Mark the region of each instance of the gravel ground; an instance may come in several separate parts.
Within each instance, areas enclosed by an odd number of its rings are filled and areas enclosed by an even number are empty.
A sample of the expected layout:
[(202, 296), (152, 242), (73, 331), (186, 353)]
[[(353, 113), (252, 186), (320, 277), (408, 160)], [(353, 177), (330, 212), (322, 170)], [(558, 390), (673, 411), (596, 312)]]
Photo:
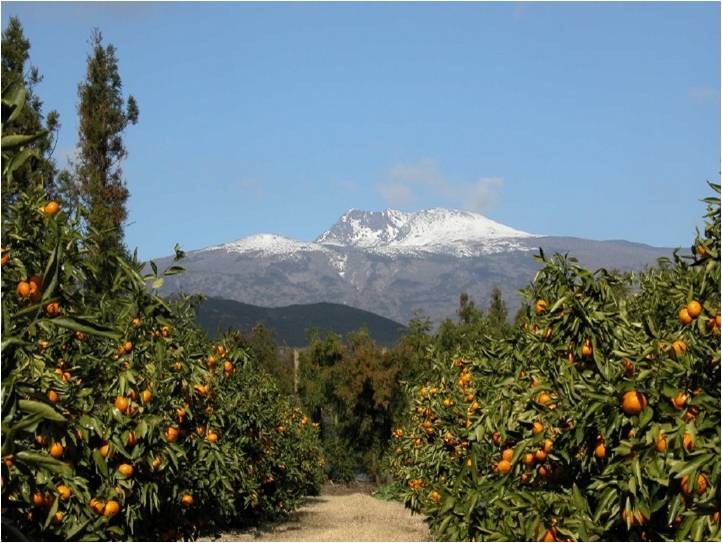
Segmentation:
[(205, 539), (205, 541), (430, 541), (427, 527), (420, 515), (412, 515), (401, 503), (380, 500), (371, 496), (372, 485), (356, 483), (350, 486), (328, 484), (324, 486), (320, 496), (307, 498), (305, 504), (281, 523), (245, 532), (223, 534), (219, 539)]

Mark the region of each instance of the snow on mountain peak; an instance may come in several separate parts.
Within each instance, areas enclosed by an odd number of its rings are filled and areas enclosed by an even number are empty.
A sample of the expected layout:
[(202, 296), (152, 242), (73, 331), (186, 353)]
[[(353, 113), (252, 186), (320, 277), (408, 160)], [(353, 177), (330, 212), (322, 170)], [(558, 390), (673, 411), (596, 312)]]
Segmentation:
[(218, 250), (222, 250), (233, 253), (258, 253), (264, 256), (302, 252), (317, 251), (324, 251), (325, 248), (316, 243), (299, 241), (279, 235), (267, 233), (262, 233), (253, 235), (231, 242), (206, 248), (202, 251)]
[(344, 214), (334, 226), (317, 238), (316, 242), (325, 245), (337, 245), (379, 250), (383, 252), (395, 252), (409, 250), (420, 250), (428, 252), (452, 252), (456, 254), (475, 254), (515, 248), (519, 245), (512, 241), (516, 238), (534, 237), (533, 235), (506, 226), (473, 212), (435, 208), (411, 213), (390, 209), (374, 212), (370, 212), (353, 209)]

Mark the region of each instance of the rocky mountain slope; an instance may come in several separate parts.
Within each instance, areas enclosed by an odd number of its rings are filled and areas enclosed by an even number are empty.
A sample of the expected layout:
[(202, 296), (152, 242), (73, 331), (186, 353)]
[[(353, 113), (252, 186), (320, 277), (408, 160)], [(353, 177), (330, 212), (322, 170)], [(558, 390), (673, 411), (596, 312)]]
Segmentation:
[[(615, 268), (622, 271), (637, 270), (656, 263), (658, 257), (671, 255), (673, 250), (624, 241), (597, 241), (568, 237), (539, 236), (516, 230), (471, 212), (442, 209), (433, 209), (412, 213), (390, 210), (379, 212), (350, 210), (313, 242), (295, 240), (272, 234), (260, 234), (189, 253), (182, 263), (188, 272), (168, 278), (163, 288), (165, 295), (181, 290), (188, 293), (202, 292), (208, 295), (266, 307), (324, 302), (339, 303), (366, 310), (405, 324), (419, 309), (438, 322), (455, 314), (460, 292), (467, 291), (478, 304), (486, 304), (493, 286), (499, 286), (511, 310), (519, 306), (517, 290), (528, 285), (539, 266), (532, 257), (541, 248), (549, 255), (558, 252), (572, 255), (589, 268)], [(158, 259), (157, 263), (162, 267), (167, 259)]]

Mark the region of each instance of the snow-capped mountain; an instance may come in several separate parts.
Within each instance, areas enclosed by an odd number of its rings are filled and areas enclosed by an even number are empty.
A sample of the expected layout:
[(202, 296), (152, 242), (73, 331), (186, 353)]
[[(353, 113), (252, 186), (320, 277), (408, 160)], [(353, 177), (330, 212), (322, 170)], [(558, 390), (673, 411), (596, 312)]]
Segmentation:
[[(517, 290), (529, 284), (540, 265), (531, 257), (541, 247), (547, 254), (568, 253), (590, 268), (616, 268), (620, 270), (635, 270), (656, 262), (657, 257), (671, 255), (672, 250), (621, 241), (596, 241), (567, 237), (540, 236), (520, 231), (471, 212), (443, 209), (433, 209), (410, 213), (390, 209), (376, 212), (350, 210), (314, 241), (299, 241), (275, 234), (258, 234), (189, 253), (182, 263), (187, 272), (167, 278), (163, 290), (165, 294), (180, 290), (188, 293), (201, 292), (208, 295), (266, 307), (324, 302), (339, 303), (370, 311), (405, 324), (420, 309), (436, 323), (455, 315), (460, 292), (468, 292), (477, 303), (485, 306), (494, 286), (500, 287), (511, 311), (519, 304)], [(162, 268), (165, 258), (156, 261)]]
[(361, 248), (386, 253), (410, 253), (414, 251), (462, 256), (469, 256), (499, 252), (507, 250), (525, 250), (524, 246), (516, 241), (520, 238), (529, 238), (535, 236), (496, 222), (477, 213), (439, 208), (410, 213), (389, 209), (377, 213), (353, 209), (344, 214), (331, 228), (319, 236), (316, 241), (321, 244)]

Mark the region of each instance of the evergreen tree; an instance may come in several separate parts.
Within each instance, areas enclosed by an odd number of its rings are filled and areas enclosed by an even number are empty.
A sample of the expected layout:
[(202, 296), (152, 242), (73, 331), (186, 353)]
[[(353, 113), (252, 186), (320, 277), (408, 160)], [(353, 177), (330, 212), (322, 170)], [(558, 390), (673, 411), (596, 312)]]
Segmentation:
[(461, 292), (459, 299), (459, 306), (458, 313), (459, 319), (462, 324), (469, 324), (475, 320), (479, 316), (474, 303), (467, 292)]
[(487, 314), (487, 320), (490, 333), (496, 337), (500, 337), (506, 334), (509, 328), (509, 325), (507, 321), (508, 311), (505, 303), (503, 300), (501, 291), (498, 287), (494, 287), (491, 297), (489, 308)]
[(43, 103), (34, 92), (34, 87), (43, 80), (37, 68), (29, 64), (31, 44), (24, 34), (22, 25), (17, 17), (11, 17), (2, 35), (1, 74), (3, 89), (16, 85), (24, 85), (26, 94), (26, 106), (18, 117), (3, 127), (3, 134), (35, 134), (46, 130), (45, 135), (27, 146), (40, 152), (40, 160), (30, 160), (10, 177), (2, 177), (2, 208), (7, 211), (7, 205), (13, 202), (17, 194), (28, 189), (31, 183), (41, 183), (51, 196), (54, 191), (55, 166), (52, 156), (56, 140), (55, 136), (59, 127), (59, 117), (57, 111), (52, 111), (45, 117), (42, 111)]
[(122, 85), (115, 48), (111, 43), (104, 47), (102, 35), (96, 28), (91, 37), (92, 52), (87, 59), (86, 79), (79, 84), (78, 91), (79, 138), (78, 155), (73, 174), (63, 174), (66, 191), (72, 193), (71, 185), (77, 186), (91, 240), (96, 244), (98, 257), (98, 273), (95, 280), (104, 285), (112, 276), (115, 267), (107, 255), (120, 253), (125, 254), (123, 239), (123, 223), (127, 217), (126, 204), (129, 193), (124, 181), (120, 163), (128, 154), (121, 137), (126, 127), (137, 122), (139, 112), (135, 99), (130, 95), (126, 101), (122, 94)]

